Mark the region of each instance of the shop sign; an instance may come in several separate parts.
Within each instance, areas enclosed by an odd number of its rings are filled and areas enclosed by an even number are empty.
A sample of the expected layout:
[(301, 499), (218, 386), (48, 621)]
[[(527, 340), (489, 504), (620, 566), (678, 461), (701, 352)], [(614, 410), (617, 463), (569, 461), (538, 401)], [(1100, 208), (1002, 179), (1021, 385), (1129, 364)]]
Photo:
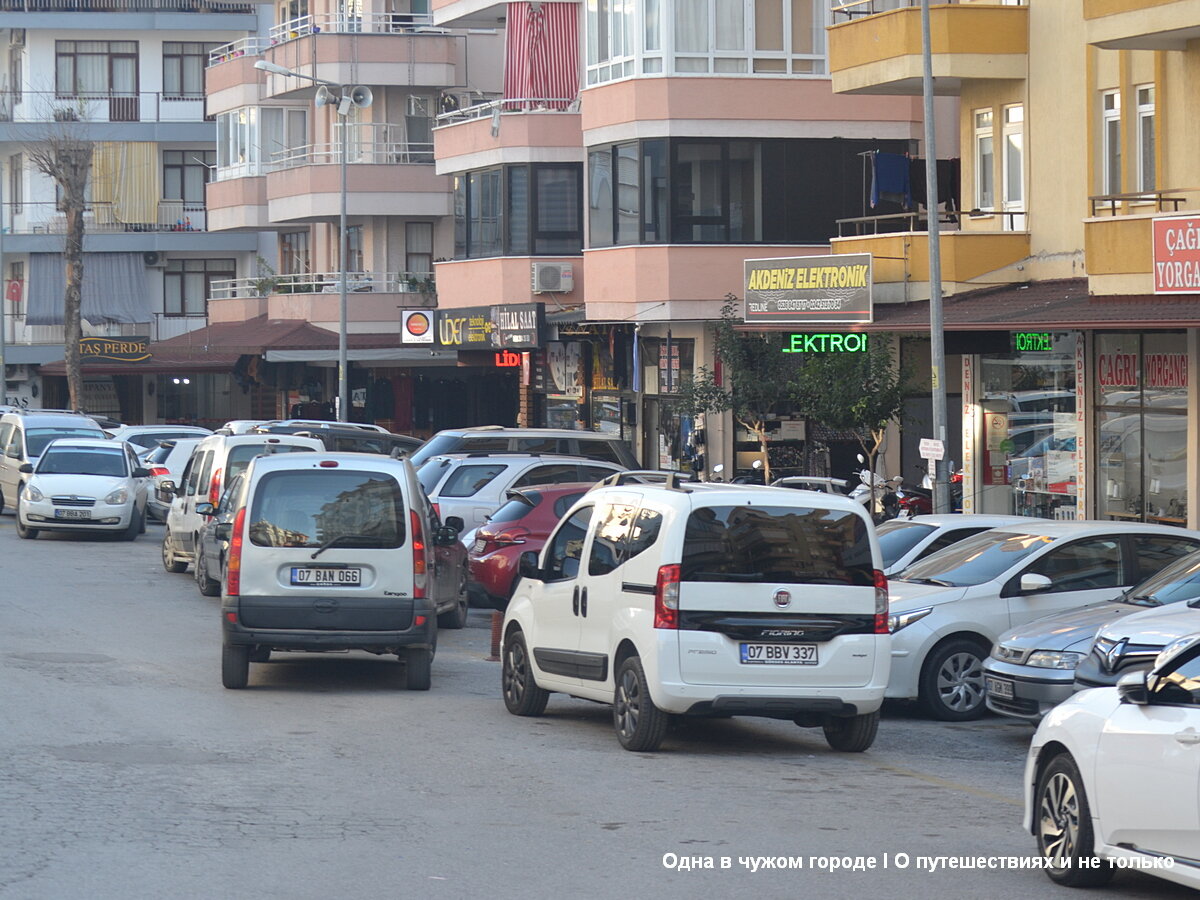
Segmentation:
[(1155, 294), (1185, 294), (1200, 293), (1200, 215), (1160, 217), (1153, 220), (1153, 273)]
[(867, 348), (867, 335), (862, 333), (839, 334), (831, 333), (798, 334), (794, 333), (789, 336), (787, 344), (781, 351), (785, 353), (832, 353), (865, 352)]
[[(1151, 353), (1144, 356), (1144, 365), (1147, 388), (1186, 388), (1188, 384), (1188, 360), (1186, 354), (1161, 353)], [(1098, 354), (1098, 380), (1101, 387), (1139, 387), (1138, 354)]]
[(542, 312), (543, 306), (533, 303), (439, 310), (437, 314), (437, 344), (446, 349), (530, 350), (540, 346)]
[(1053, 352), (1052, 336), (1050, 332), (1014, 332), (1013, 337), (1014, 351), (1018, 353), (1031, 352)]
[(494, 362), (497, 367), (508, 368), (520, 367), (522, 363), (522, 355), (508, 350), (505, 350), (494, 353)]
[(872, 322), (872, 257), (870, 253), (773, 259), (745, 260), (745, 303), (744, 322), (749, 323), (863, 324)]
[(428, 345), (434, 343), (434, 331), (433, 312), (425, 310), (403, 310), (402, 318), (401, 343), (405, 345), (423, 344)]
[(80, 338), (79, 347), (81, 363), (104, 362), (144, 362), (151, 358), (148, 336), (111, 338), (103, 337), (87, 336)]

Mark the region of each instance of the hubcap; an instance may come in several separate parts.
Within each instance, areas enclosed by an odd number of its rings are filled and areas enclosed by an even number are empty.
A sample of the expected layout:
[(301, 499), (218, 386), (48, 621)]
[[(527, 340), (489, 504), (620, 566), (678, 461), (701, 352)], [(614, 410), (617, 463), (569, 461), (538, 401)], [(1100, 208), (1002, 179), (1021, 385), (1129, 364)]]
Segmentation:
[(626, 669), (617, 687), (614, 709), (618, 730), (622, 735), (629, 736), (635, 732), (637, 727), (640, 709), (640, 686), (634, 672)]
[(937, 679), (937, 688), (939, 699), (944, 706), (956, 712), (967, 712), (973, 710), (982, 702), (984, 695), (984, 681), (981, 662), (978, 656), (969, 652), (962, 652), (951, 655), (944, 661), (938, 672)]
[(507, 648), (503, 677), (503, 688), (505, 695), (515, 703), (519, 703), (525, 693), (526, 663), (523, 647), (518, 642), (513, 642)]
[(1064, 773), (1056, 773), (1045, 783), (1039, 805), (1039, 842), (1043, 855), (1050, 859), (1052, 867), (1058, 869), (1066, 868), (1075, 855), (1077, 846), (1079, 822), (1078, 797), (1072, 780)]

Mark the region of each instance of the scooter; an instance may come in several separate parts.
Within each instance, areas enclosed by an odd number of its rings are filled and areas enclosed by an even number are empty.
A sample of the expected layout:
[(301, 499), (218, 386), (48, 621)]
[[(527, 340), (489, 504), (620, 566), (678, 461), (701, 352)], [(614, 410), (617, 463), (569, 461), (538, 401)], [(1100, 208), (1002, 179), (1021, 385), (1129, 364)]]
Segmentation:
[(887, 479), (866, 469), (859, 471), (860, 484), (850, 492), (849, 497), (867, 507), (878, 522), (895, 517), (900, 513), (900, 499), (897, 493), (903, 479), (899, 476)]

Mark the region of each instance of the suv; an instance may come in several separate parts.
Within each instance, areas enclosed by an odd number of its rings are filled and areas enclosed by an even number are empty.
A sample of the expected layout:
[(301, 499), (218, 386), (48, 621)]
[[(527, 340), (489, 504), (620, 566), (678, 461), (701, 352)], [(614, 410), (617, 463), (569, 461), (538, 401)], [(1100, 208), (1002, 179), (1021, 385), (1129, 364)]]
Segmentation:
[(652, 474), (627, 472), (604, 481), (571, 507), (541, 553), (521, 556), (521, 576), (503, 622), (502, 695), (510, 714), (540, 716), (552, 691), (612, 705), (617, 740), (628, 750), (649, 751), (659, 748), (671, 716), (712, 717), (747, 715), (791, 720), (801, 727), (822, 727), (830, 747), (859, 752), (873, 744), (890, 665), (890, 638), (887, 632), (887, 586), (871, 521), (864, 507), (844, 497), (773, 487), (682, 482), (676, 473), (657, 473), (661, 483), (633, 483)]
[(370, 430), (357, 426), (347, 426), (343, 423), (307, 424), (267, 423), (250, 430), (255, 434), (290, 434), (316, 438), (322, 442), (328, 452), (362, 452), (389, 455), (394, 453), (408, 455), (423, 444), (422, 439), (380, 431)]
[(196, 509), (197, 504), (207, 502), (216, 507), (224, 490), (239, 472), (244, 471), (253, 458), (265, 454), (324, 450), (322, 443), (316, 439), (296, 436), (234, 435), (214, 434), (200, 441), (195, 447), (178, 481), (164, 480), (158, 486), (159, 491), (174, 496), (167, 514), (162, 547), (163, 567), (170, 573), (184, 573), (189, 563), (193, 562), (197, 537), (205, 516)]
[(431, 456), (452, 453), (492, 453), (521, 452), (569, 455), (618, 464), (624, 468), (638, 468), (638, 461), (626, 442), (612, 436), (592, 432), (538, 428), (513, 428), (498, 426), (482, 426), (471, 428), (445, 430), (438, 432), (410, 457), (414, 465), (418, 466)]
[(6, 413), (0, 416), (0, 512), (7, 507), (14, 507), (27, 479), (20, 469), (27, 464), (35, 467), (41, 454), (50, 441), (60, 438), (91, 438), (108, 439), (108, 435), (93, 418), (81, 414), (58, 411), (35, 411)]
[[(396, 654), (405, 661), (408, 689), (429, 690), (439, 611), (465, 610), (465, 586), (458, 529), (438, 524), (408, 462), (380, 456), (320, 453), (257, 457), (250, 462), (231, 505), (233, 522), (216, 526), (215, 538), (230, 541), (225, 562), (221, 620), (223, 629), (222, 682), (227, 689), (244, 688), (248, 681), (249, 663), (266, 661), (272, 649), (316, 651), (362, 650), (378, 654)], [(457, 551), (459, 566), (440, 565), (437, 549)]]

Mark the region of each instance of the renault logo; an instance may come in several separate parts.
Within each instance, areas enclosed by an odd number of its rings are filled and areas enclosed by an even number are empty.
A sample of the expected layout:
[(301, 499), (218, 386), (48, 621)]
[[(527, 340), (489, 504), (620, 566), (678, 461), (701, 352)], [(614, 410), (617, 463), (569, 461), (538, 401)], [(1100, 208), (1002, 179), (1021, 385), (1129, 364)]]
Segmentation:
[(782, 609), (788, 607), (791, 602), (791, 595), (787, 590), (779, 589), (774, 593), (773, 598), (774, 605), (778, 608)]
[(1099, 650), (1107, 672), (1111, 674), (1115, 674), (1128, 641), (1128, 639), (1123, 639)]

